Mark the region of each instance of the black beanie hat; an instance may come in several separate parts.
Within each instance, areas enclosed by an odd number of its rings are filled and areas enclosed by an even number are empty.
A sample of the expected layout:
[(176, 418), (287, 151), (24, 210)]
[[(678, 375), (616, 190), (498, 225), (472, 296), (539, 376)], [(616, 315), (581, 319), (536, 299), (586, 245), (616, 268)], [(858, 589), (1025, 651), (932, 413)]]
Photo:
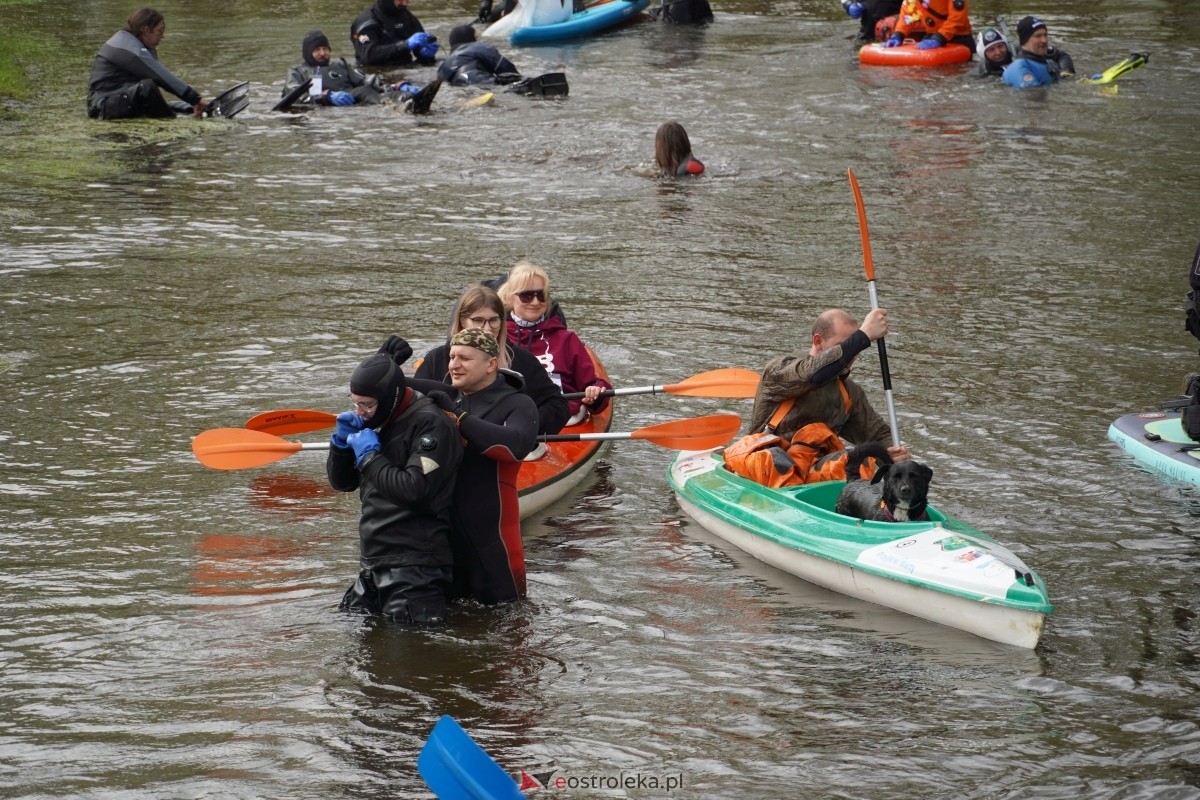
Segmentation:
[(372, 397), (378, 400), (378, 406), (374, 414), (364, 425), (370, 428), (379, 428), (386, 423), (403, 398), (406, 387), (404, 372), (388, 353), (376, 353), (363, 361), (353, 372), (350, 382), (350, 391), (356, 395)]
[(476, 33), (473, 27), (467, 24), (454, 27), (451, 31), (449, 37), (449, 43), (451, 50), (462, 44), (473, 42), (477, 40)]
[(1026, 16), (1018, 22), (1017, 29), (1019, 44), (1024, 45), (1036, 30), (1047, 28), (1046, 24), (1038, 18), (1033, 16)]
[(320, 46), (330, 47), (330, 43), (327, 37), (319, 30), (313, 30), (304, 37), (302, 44), (302, 54), (304, 62), (310, 66), (318, 66), (319, 64), (312, 56), (313, 50)]

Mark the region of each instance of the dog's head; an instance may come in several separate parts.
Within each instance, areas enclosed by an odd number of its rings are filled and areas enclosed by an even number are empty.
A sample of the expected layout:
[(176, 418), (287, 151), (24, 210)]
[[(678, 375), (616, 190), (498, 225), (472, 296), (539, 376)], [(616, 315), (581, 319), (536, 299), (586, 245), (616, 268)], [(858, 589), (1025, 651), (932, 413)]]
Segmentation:
[(883, 499), (889, 507), (911, 508), (924, 505), (927, 500), (928, 490), (933, 474), (932, 469), (915, 461), (906, 461), (893, 464), (881, 466), (872, 478), (871, 484), (883, 482)]

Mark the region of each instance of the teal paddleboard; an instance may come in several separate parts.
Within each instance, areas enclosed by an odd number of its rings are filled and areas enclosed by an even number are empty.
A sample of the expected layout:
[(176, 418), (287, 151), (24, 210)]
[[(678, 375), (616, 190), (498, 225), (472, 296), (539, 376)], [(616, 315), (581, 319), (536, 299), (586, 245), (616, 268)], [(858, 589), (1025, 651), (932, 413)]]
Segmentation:
[(1167, 476), (1195, 485), (1200, 486), (1200, 444), (1184, 434), (1179, 411), (1158, 411), (1125, 415), (1114, 421), (1108, 429), (1108, 438), (1118, 444), (1138, 462)]

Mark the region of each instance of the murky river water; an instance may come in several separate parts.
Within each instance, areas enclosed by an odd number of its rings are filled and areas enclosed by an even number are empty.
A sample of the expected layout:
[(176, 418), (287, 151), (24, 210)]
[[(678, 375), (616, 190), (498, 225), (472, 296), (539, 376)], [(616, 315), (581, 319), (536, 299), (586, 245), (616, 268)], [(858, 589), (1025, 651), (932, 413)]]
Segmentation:
[[(284, 116), (267, 112), (305, 31), (323, 26), (340, 53), (357, 3), (189, 3), (170, 8), (162, 59), (203, 90), (251, 80), (253, 106), (231, 123), (182, 121), (165, 139), (146, 123), (103, 125), (82, 119), (88, 59), (132, 8), (108, 1), (0, 7), (8, 23), (57, 36), (79, 72), (24, 124), (7, 122), (0, 154), (70, 145), (62, 166), (87, 176), (55, 179), (41, 163), (3, 175), (0, 315), (0, 795), (15, 797), (429, 797), (416, 773), (415, 756), (438, 715), (455, 715), (507, 769), (599, 782), (599, 788), (530, 792), (530, 796), (663, 797), (635, 781), (682, 779), (672, 796), (718, 798), (1199, 798), (1200, 494), (1140, 470), (1104, 436), (1111, 419), (1171, 397), (1198, 360), (1181, 311), (1200, 198), (1200, 9), (1174, 2), (971, 3), (976, 22), (1038, 10), (1083, 71), (1098, 71), (1137, 49), (1152, 61), (1110, 89), (1073, 85), (1020, 93), (949, 71), (859, 69), (847, 41), (855, 29), (832, 0), (717, 4), (718, 23), (702, 32), (642, 25), (584, 44), (510, 52), (525, 73), (566, 70), (572, 95), (562, 104), (501, 95), (493, 106), (465, 111), (448, 87), (427, 119), (378, 108)], [(357, 500), (327, 490), (320, 455), (302, 454), (254, 472), (207, 472), (190, 456), (190, 437), (276, 407), (341, 409), (349, 370), (392, 331), (424, 347), (438, 342), (454, 295), (524, 256), (548, 267), (573, 325), (599, 351), (617, 385), (665, 384), (720, 365), (757, 366), (799, 342), (822, 307), (868, 308), (848, 165), (864, 187), (882, 303), (894, 310), (889, 350), (902, 436), (935, 471), (935, 502), (1010, 546), (1044, 575), (1056, 606), (1038, 651), (1015, 650), (816, 589), (734, 551), (682, 516), (663, 477), (672, 452), (641, 442), (616, 443), (581, 490), (526, 524), (531, 601), (512, 611), (463, 609), (448, 632), (414, 633), (338, 615), (335, 602), (356, 568)], [(653, 130), (669, 117), (683, 121), (709, 173), (684, 186), (652, 179)], [(642, 396), (618, 403), (617, 430), (726, 409), (748, 415), (748, 402)], [(442, 39), (472, 8), (413, 6)], [(859, 379), (880, 394), (877, 360), (863, 357)]]

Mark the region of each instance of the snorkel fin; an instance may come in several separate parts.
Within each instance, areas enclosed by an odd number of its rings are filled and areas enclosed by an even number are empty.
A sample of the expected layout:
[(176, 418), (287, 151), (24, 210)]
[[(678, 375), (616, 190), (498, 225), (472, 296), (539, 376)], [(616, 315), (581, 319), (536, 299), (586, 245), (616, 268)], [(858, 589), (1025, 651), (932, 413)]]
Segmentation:
[(1142, 66), (1148, 62), (1149, 54), (1131, 53), (1128, 57), (1103, 72), (1083, 80), (1087, 83), (1098, 84), (1105, 84), (1113, 82), (1118, 78)]

